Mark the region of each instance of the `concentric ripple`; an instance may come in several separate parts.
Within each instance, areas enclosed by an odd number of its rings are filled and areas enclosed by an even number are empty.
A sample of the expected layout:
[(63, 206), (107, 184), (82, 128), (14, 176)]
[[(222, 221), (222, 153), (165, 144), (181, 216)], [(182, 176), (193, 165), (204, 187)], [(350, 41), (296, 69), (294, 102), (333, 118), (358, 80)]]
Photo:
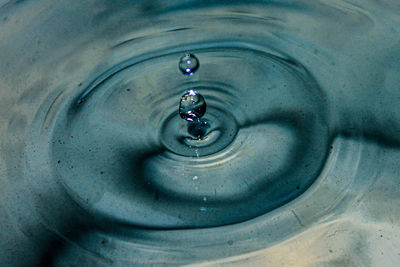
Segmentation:
[[(31, 247), (35, 255), (51, 256), (51, 262), (36, 261), (37, 265), (100, 265), (135, 266), (156, 264), (177, 265), (223, 258), (260, 250), (279, 243), (341, 211), (356, 200), (374, 181), (380, 169), (371, 155), (379, 156), (379, 147), (365, 142), (365, 138), (381, 141), (383, 135), (386, 146), (399, 146), (398, 91), (391, 89), (398, 79), (396, 64), (384, 64), (384, 59), (400, 57), (397, 51), (398, 39), (388, 28), (396, 29), (399, 24), (386, 17), (379, 21), (383, 6), (366, 9), (350, 2), (304, 1), (203, 2), (199, 1), (132, 1), (128, 3), (91, 0), (73, 4), (39, 1), (35, 3), (20, 3), (20, 15), (12, 2), (0, 6), (0, 12), (14, 14), (0, 21), (4, 38), (0, 38), (0, 57), (6, 66), (0, 74), (0, 86), (7, 88), (7, 95), (0, 99), (0, 113), (3, 117), (0, 170), (7, 178), (7, 209), (18, 215), (11, 224), (26, 237), (42, 241), (43, 247)], [(202, 95), (207, 105), (196, 124), (182, 118), (179, 113), (180, 99), (190, 89)], [(360, 171), (359, 165), (376, 167), (373, 172)], [(377, 73), (376, 69), (386, 69), (385, 73)], [(26, 31), (23, 37), (16, 34)]]
[[(64, 112), (69, 117), (58, 121), (53, 139), (52, 155), (54, 170), (80, 205), (94, 214), (104, 214), (110, 218), (127, 224), (158, 228), (192, 228), (218, 226), (240, 222), (263, 214), (286, 203), (300, 194), (316, 179), (326, 156), (328, 136), (324, 98), (313, 78), (299, 64), (259, 50), (242, 48), (234, 47), (212, 47), (192, 50), (201, 61), (202, 67), (197, 74), (198, 80), (191, 80), (179, 74), (175, 66), (180, 53), (166, 51), (163, 55), (131, 64), (98, 84), (83, 102), (73, 102)], [(177, 114), (180, 97), (187, 87), (196, 89), (207, 101), (207, 111), (202, 120), (209, 124), (208, 135), (202, 140), (193, 140), (188, 133), (188, 123)]]

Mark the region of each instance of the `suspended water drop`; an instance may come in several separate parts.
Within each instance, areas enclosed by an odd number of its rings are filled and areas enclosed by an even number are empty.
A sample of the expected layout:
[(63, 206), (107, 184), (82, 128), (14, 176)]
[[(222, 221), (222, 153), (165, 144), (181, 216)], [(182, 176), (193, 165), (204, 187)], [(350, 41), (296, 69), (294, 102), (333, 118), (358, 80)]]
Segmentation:
[(195, 55), (191, 54), (186, 54), (180, 58), (179, 64), (179, 68), (180, 70), (184, 75), (191, 76), (198, 70), (200, 65), (199, 62), (198, 58)]
[(179, 114), (182, 119), (192, 122), (196, 121), (200, 121), (200, 118), (205, 114), (206, 110), (206, 104), (205, 100), (203, 96), (192, 89), (191, 89), (181, 97), (179, 107)]

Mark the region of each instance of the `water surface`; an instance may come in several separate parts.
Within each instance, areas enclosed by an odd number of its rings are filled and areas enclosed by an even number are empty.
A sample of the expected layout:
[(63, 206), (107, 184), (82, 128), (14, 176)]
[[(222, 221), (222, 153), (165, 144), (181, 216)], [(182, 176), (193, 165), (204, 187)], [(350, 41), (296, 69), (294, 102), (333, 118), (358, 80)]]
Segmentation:
[[(111, 1), (92, 0), (79, 3), (63, 1), (0, 1), (0, 181), (1, 185), (0, 204), (1, 261), (4, 266), (29, 265), (130, 266), (202, 264), (206, 265), (335, 266), (394, 266), (400, 263), (399, 248), (400, 95), (399, 4), (395, 1), (188, 1)], [(207, 105), (200, 128), (181, 118), (179, 108), (181, 96), (192, 89), (203, 96)], [(195, 55), (198, 65), (181, 65), (180, 59), (189, 54)]]

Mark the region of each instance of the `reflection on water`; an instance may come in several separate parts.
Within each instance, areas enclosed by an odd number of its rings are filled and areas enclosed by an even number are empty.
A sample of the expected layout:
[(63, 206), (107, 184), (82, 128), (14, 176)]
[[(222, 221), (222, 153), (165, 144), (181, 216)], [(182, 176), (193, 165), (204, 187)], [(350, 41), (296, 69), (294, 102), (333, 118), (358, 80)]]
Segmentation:
[(111, 1), (94, 0), (73, 2), (39, 1), (0, 1), (0, 171), (1, 183), (0, 204), (1, 262), (3, 266), (67, 266), (133, 266), (198, 264), (206, 266), (397, 266), (400, 261), (400, 193), (400, 118), (399, 17), (400, 5), (395, 1), (342, 0), (330, 1)]

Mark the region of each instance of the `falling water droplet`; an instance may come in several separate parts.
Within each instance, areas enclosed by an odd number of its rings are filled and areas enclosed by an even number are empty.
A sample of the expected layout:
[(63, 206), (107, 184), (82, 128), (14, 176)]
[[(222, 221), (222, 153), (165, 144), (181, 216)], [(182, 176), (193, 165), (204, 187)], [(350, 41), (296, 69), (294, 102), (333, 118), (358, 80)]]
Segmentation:
[(179, 113), (181, 118), (190, 122), (199, 121), (201, 117), (205, 114), (206, 110), (206, 104), (205, 100), (203, 96), (192, 89), (191, 89), (181, 97), (179, 107)]
[(180, 58), (179, 64), (179, 68), (180, 70), (184, 75), (191, 76), (198, 70), (200, 65), (199, 62), (198, 58), (195, 55), (191, 54), (186, 54)]

